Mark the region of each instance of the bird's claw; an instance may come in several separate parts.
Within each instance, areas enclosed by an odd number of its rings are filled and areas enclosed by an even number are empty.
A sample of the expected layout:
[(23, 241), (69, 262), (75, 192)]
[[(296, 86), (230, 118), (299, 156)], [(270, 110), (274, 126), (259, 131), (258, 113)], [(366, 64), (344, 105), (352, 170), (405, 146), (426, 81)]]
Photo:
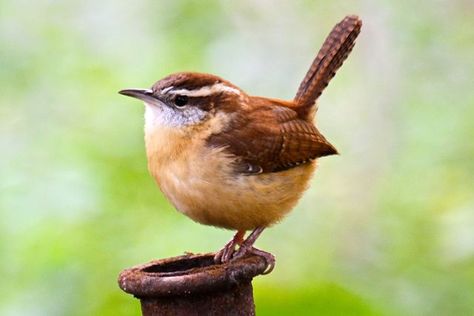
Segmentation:
[(263, 275), (268, 274), (273, 271), (273, 270), (275, 266), (275, 258), (273, 254), (264, 251), (256, 248), (252, 246), (248, 247), (244, 245), (242, 245), (233, 255), (230, 261), (235, 260), (250, 255), (256, 255), (262, 257), (265, 261), (267, 265), (266, 269), (264, 270)]
[[(274, 268), (275, 264), (275, 258), (272, 254), (253, 247), (253, 245), (258, 237), (264, 229), (264, 227), (259, 227), (254, 229), (247, 239), (244, 242), (243, 238), (245, 234), (245, 231), (239, 231), (234, 235), (233, 239), (228, 242), (222, 249), (215, 254), (214, 258), (214, 262), (218, 264), (225, 263), (239, 259), (249, 255), (255, 255), (264, 258), (267, 266), (266, 267), (262, 274), (267, 274), (271, 272)], [(237, 251), (236, 249), (236, 245), (240, 245)]]
[(235, 244), (234, 240), (231, 240), (219, 251), (215, 254), (214, 258), (214, 262), (217, 263), (225, 263), (230, 261), (232, 257), (235, 252)]

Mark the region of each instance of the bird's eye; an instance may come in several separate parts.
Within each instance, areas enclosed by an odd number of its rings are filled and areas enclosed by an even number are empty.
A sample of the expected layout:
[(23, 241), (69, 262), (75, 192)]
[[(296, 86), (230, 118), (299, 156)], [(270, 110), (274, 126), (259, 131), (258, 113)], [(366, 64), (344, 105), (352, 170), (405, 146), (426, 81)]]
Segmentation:
[(188, 102), (188, 97), (184, 95), (177, 95), (175, 98), (174, 102), (176, 106), (181, 107), (185, 106)]

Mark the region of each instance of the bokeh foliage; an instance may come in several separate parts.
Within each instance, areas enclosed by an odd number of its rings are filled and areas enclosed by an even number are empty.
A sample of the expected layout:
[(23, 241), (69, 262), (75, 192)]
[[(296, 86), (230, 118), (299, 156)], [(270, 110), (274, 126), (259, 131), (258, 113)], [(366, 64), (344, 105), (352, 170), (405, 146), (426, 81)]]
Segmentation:
[(177, 255), (184, 251), (205, 252), (218, 249), (233, 233), (197, 225), (173, 210), (157, 189), (147, 172), (143, 144), (143, 106), (116, 93), (122, 87), (146, 87), (171, 72), (189, 70), (214, 73), (225, 77), (251, 93), (290, 99), (326, 34), (345, 14), (356, 13), (364, 19), (364, 27), (354, 52), (320, 99), (319, 127), (343, 154), (322, 159), (313, 184), (295, 211), (283, 223), (267, 231), (257, 243), (277, 256), (277, 269), (270, 275), (254, 281), (258, 314), (271, 315), (474, 315), (474, 123), (474, 4), (471, 0), (405, 1), (195, 1), (26, 1), (0, 0), (0, 254), (0, 315), (138, 315), (138, 302), (118, 290), (116, 278), (121, 269), (155, 258)]

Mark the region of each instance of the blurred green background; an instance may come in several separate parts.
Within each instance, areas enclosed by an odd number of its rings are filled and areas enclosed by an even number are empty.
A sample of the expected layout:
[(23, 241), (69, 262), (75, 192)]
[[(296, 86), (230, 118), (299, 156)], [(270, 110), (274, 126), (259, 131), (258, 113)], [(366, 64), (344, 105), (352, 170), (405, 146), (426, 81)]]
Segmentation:
[(218, 250), (234, 233), (199, 225), (175, 211), (163, 197), (147, 171), (143, 140), (143, 105), (116, 93), (120, 88), (147, 87), (170, 72), (189, 70), (219, 74), (252, 94), (291, 99), (329, 29), (347, 14), (360, 14), (365, 24), (352, 55), (320, 99), (319, 127), (342, 155), (322, 159), (312, 186), (292, 214), (284, 222), (265, 232), (257, 245), (277, 255), (276, 271), (254, 281), (258, 315), (474, 315), (474, 1), (397, 1), (249, 1), (104, 1), (0, 0), (0, 262), (0, 315), (139, 315), (139, 302), (119, 290), (116, 280), (121, 269), (156, 258), (179, 255), (185, 251), (202, 252)]

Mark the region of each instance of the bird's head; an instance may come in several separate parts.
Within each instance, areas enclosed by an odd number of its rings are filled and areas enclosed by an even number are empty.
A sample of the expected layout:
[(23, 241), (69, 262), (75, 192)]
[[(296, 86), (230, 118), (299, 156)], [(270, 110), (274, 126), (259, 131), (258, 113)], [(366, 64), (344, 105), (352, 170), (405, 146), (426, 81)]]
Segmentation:
[(150, 127), (155, 126), (174, 128), (185, 128), (201, 125), (220, 113), (231, 112), (235, 104), (240, 104), (239, 100), (244, 96), (244, 92), (229, 82), (219, 77), (208, 74), (185, 72), (170, 75), (158, 81), (149, 89), (124, 89), (118, 93), (139, 99), (144, 101), (146, 108), (145, 117), (146, 125)]

